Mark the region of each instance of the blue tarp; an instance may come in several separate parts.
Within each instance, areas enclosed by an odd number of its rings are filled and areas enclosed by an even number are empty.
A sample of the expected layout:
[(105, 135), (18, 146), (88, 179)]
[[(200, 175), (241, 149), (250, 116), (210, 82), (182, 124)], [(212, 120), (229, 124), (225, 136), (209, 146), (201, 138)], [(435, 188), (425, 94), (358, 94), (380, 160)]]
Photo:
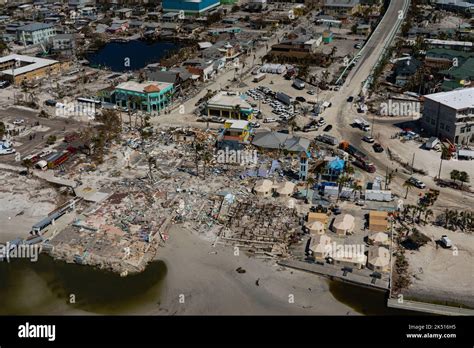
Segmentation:
[(345, 165), (345, 161), (339, 158), (337, 158), (332, 161), (328, 163), (328, 169), (330, 169), (332, 171), (341, 171), (343, 170)]

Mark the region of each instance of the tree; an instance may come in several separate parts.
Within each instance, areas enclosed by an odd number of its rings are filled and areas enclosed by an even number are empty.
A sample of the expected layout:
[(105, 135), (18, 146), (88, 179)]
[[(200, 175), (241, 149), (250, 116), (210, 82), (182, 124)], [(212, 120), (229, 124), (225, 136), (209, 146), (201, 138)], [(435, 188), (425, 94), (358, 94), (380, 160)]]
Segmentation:
[(344, 186), (350, 179), (348, 176), (344, 175), (340, 175), (336, 181), (336, 182), (338, 185), (338, 189), (337, 202), (339, 201), (340, 195)]
[(6, 127), (4, 123), (2, 122), (0, 122), (0, 139), (2, 139), (6, 132)]
[(307, 200), (309, 194), (309, 190), (310, 186), (312, 188), (315, 183), (316, 182), (314, 178), (310, 176), (310, 177), (307, 178), (306, 183), (307, 184), (306, 187), (306, 198)]
[(410, 190), (415, 186), (411, 183), (412, 182), (406, 181), (405, 182), (403, 185), (406, 189), (405, 199), (407, 199), (409, 191)]
[(450, 177), (454, 182), (455, 184), (456, 182), (460, 177), (460, 172), (457, 170), (452, 170), (450, 173)]
[(211, 161), (213, 157), (211, 153), (209, 151), (205, 150), (202, 156), (202, 159), (204, 163), (204, 173), (203, 171), (204, 177), (206, 177), (206, 172), (207, 166)]
[(434, 215), (433, 210), (429, 209), (426, 209), (425, 212), (423, 222), (426, 224), (427, 223), (429, 218)]
[(464, 183), (468, 183), (470, 182), (470, 178), (467, 172), (463, 171), (461, 173), (460, 171), (458, 178), (461, 182), (461, 188), (462, 188)]

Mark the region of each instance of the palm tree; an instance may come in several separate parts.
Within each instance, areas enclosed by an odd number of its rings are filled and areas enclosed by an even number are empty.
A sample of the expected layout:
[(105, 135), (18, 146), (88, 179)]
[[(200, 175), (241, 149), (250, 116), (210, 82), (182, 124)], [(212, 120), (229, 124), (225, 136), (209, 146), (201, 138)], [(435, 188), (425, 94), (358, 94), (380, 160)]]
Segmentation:
[(352, 190), (353, 188), (354, 197), (354, 201), (356, 198), (356, 193), (359, 192), (359, 197), (361, 196), (362, 190), (362, 186), (360, 185), (356, 182), (354, 182), (351, 186)]
[(411, 183), (412, 182), (406, 181), (405, 182), (403, 185), (406, 189), (405, 199), (407, 199), (409, 191), (410, 190), (415, 186)]
[(288, 127), (291, 134), (293, 134), (294, 130), (294, 129), (297, 125), (294, 119), (290, 120), (288, 123)]
[(337, 202), (339, 201), (340, 195), (342, 191), (343, 187), (349, 180), (349, 178), (345, 175), (340, 175), (336, 181), (336, 182), (338, 185), (338, 189)]
[(428, 218), (434, 215), (433, 210), (429, 209), (426, 209), (425, 212), (423, 222), (426, 224), (428, 220)]
[(312, 187), (315, 183), (315, 179), (313, 177), (309, 176), (306, 181), (306, 200), (308, 197), (309, 191), (309, 187)]
[(349, 164), (347, 163), (349, 162), (346, 162), (345, 173), (349, 175), (353, 175), (355, 172), (355, 171), (354, 167)]

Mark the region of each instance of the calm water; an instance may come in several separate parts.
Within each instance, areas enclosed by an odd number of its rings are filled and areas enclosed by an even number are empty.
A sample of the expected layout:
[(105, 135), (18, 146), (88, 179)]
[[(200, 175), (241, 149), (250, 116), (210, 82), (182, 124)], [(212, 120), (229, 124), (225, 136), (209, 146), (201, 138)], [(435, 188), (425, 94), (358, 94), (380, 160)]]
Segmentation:
[(85, 57), (89, 60), (91, 66), (105, 66), (116, 72), (120, 72), (138, 70), (149, 64), (158, 62), (170, 52), (175, 51), (180, 48), (180, 45), (176, 43), (165, 41), (146, 42), (138, 40), (134, 40), (126, 43), (119, 43), (113, 42), (109, 43), (99, 50)]
[(362, 314), (367, 315), (428, 315), (423, 313), (389, 308), (386, 306), (387, 298), (386, 292), (368, 289), (363, 287), (361, 287), (338, 281), (330, 281), (329, 285), (329, 289), (332, 295), (340, 302), (345, 304)]
[[(164, 262), (158, 261), (151, 263), (144, 272), (123, 278), (110, 272), (100, 270), (90, 267), (56, 261), (43, 254), (36, 263), (28, 260), (13, 260), (9, 263), (0, 261), (0, 315), (16, 315), (61, 314), (76, 309), (99, 314), (132, 314), (136, 310), (145, 307), (150, 310), (154, 305), (158, 310), (162, 286), (165, 280), (167, 269)], [(359, 313), (367, 315), (404, 315), (423, 314), (408, 311), (386, 308), (386, 296), (384, 292), (376, 291), (336, 281), (330, 281), (330, 291), (337, 300), (349, 306)], [(69, 303), (71, 293), (75, 295), (76, 304)]]
[[(158, 307), (161, 289), (167, 270), (166, 265), (160, 261), (151, 263), (144, 272), (123, 278), (110, 272), (100, 270), (90, 267), (56, 261), (43, 254), (36, 263), (23, 259), (10, 262), (0, 262), (0, 315), (44, 314), (67, 311), (68, 306), (72, 309), (79, 309), (94, 313), (107, 314), (113, 314), (130, 313), (133, 309), (146, 305), (154, 304)], [(75, 295), (76, 303), (71, 305), (69, 301), (71, 293)]]

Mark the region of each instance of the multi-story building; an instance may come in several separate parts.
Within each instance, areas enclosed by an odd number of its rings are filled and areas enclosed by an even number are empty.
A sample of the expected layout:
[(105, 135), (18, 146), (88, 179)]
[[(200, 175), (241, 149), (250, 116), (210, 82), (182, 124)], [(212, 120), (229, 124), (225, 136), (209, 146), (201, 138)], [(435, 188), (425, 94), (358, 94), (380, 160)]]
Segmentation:
[(251, 105), (246, 101), (243, 98), (238, 92), (220, 92), (208, 100), (206, 107), (207, 115), (210, 116), (216, 116), (235, 119), (251, 120), (253, 115), (253, 109)]
[(127, 81), (116, 86), (114, 91), (115, 103), (121, 107), (144, 111), (151, 113), (159, 112), (165, 109), (170, 104), (174, 89), (173, 84), (171, 83), (152, 81), (139, 82), (133, 81)]
[(325, 0), (324, 6), (324, 10), (326, 14), (335, 15), (349, 15), (354, 13), (358, 10), (361, 0)]
[(467, 144), (474, 140), (474, 88), (467, 88), (454, 91), (437, 93), (424, 96), (425, 100), (423, 114), (421, 121), (421, 125), (426, 132), (441, 139), (447, 139), (457, 144)]
[(162, 4), (163, 12), (177, 12), (184, 11), (185, 14), (191, 14), (198, 15), (221, 5), (219, 0), (163, 0)]
[(276, 56), (282, 56), (300, 58), (305, 57), (314, 53), (315, 53), (317, 47), (321, 46), (322, 40), (322, 35), (318, 34), (313, 37), (309, 35), (301, 35), (287, 38), (279, 43), (272, 46), (271, 49), (270, 54)]
[(61, 64), (55, 60), (46, 59), (14, 54), (13, 54), (0, 58), (0, 73), (1, 79), (6, 80), (18, 85), (24, 81), (26, 82), (45, 77), (60, 72), (61, 68)]
[(16, 30), (17, 40), (24, 43), (26, 45), (31, 44), (35, 45), (36, 44), (45, 43), (49, 41), (53, 37), (56, 35), (56, 29), (53, 24), (39, 23), (33, 23), (18, 27)]
[(58, 53), (65, 55), (71, 55), (74, 53), (75, 45), (75, 38), (74, 34), (58, 34), (52, 38), (52, 48), (53, 52)]

